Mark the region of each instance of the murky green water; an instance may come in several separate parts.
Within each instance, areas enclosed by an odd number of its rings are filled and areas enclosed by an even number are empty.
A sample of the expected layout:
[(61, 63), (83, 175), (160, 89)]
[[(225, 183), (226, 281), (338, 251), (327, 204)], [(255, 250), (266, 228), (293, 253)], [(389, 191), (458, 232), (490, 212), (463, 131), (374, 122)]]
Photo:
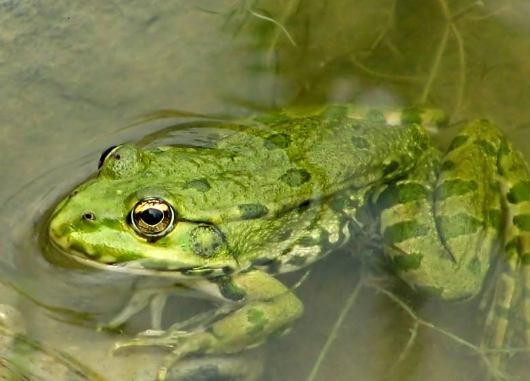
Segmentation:
[[(240, 115), (295, 104), (331, 102), (352, 102), (396, 105), (427, 104), (446, 109), (455, 121), (481, 117), (497, 122), (530, 160), (530, 118), (528, 114), (530, 63), (530, 6), (524, 1), (395, 0), (271, 1), (220, 0), (147, 2), (94, 0), (89, 2), (0, 0), (0, 196), (2, 200), (0, 242), (1, 303), (12, 304), (22, 311), (29, 337), (67, 353), (109, 380), (151, 380), (161, 352), (128, 351), (111, 358), (106, 353), (119, 334), (95, 331), (95, 326), (116, 311), (126, 298), (131, 279), (53, 265), (41, 255), (36, 232), (52, 205), (67, 191), (94, 172), (99, 154), (109, 146), (126, 141), (135, 141), (165, 125), (157, 121), (130, 126), (143, 115), (160, 109), (178, 109), (192, 112)], [(360, 282), (359, 261), (344, 254), (332, 256), (314, 266), (310, 276), (297, 292), (306, 305), (306, 315), (289, 335), (264, 346), (266, 380), (406, 380), (482, 380), (486, 377), (477, 353), (445, 335), (421, 324), (407, 357), (397, 364), (416, 321), (386, 295), (366, 285), (349, 311), (342, 310)], [(400, 295), (413, 306), (421, 318), (474, 344), (480, 340), (482, 316), (476, 311), (478, 302), (450, 304), (420, 299), (405, 292)], [(203, 308), (206, 304), (177, 300), (167, 314), (177, 320)], [(147, 326), (147, 314), (134, 318), (124, 334), (132, 335)], [(321, 352), (342, 312), (346, 315), (324, 357)], [(520, 363), (514, 363), (513, 375), (524, 381), (529, 369)], [(302, 274), (290, 274), (285, 281), (295, 283)]]

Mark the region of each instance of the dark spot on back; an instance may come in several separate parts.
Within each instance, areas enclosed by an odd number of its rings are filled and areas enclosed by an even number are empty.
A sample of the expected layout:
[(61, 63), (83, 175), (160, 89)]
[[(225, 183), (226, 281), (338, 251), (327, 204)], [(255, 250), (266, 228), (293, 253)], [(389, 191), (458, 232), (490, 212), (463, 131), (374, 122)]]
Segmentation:
[(349, 122), (344, 126), (347, 127), (352, 128), (354, 130), (361, 130), (362, 128), (362, 123), (358, 121), (351, 121), (353, 122)]
[(241, 214), (241, 218), (244, 219), (254, 219), (259, 218), (267, 214), (269, 209), (265, 206), (260, 204), (242, 204), (237, 206)]
[(286, 228), (286, 229), (277, 233), (275, 237), (274, 241), (279, 242), (284, 241), (290, 238), (292, 234), (293, 230), (290, 228)]
[(211, 187), (207, 179), (203, 178), (204, 179), (200, 179), (192, 180), (186, 183), (184, 187), (187, 189), (195, 189), (201, 192), (205, 192), (211, 189)]
[(289, 135), (282, 133), (280, 134), (276, 134), (272, 135), (265, 139), (264, 146), (268, 149), (272, 149), (279, 148), (283, 149), (288, 148), (292, 141)]
[(386, 120), (383, 113), (381, 111), (374, 109), (372, 109), (367, 112), (365, 117), (368, 121), (380, 123), (384, 123), (387, 121)]
[(496, 157), (497, 155), (497, 151), (494, 145), (490, 143), (485, 140), (481, 139), (477, 140), (476, 139), (475, 144), (476, 144), (482, 148), (486, 155)]
[(355, 136), (353, 137), (352, 138), (352, 142), (355, 147), (361, 149), (366, 149), (370, 147), (370, 143), (364, 138)]
[(311, 176), (307, 170), (303, 169), (289, 169), (282, 175), (280, 179), (287, 184), (292, 187), (298, 187), (310, 180)]

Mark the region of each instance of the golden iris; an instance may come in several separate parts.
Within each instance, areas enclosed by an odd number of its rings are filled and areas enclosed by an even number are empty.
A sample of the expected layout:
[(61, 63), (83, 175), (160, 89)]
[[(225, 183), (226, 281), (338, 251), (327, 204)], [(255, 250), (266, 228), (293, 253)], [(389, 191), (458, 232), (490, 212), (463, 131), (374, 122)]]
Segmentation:
[(141, 200), (135, 205), (131, 212), (130, 221), (133, 228), (139, 235), (150, 238), (157, 237), (161, 237), (169, 233), (174, 228), (175, 212), (171, 205), (163, 199), (153, 197)]

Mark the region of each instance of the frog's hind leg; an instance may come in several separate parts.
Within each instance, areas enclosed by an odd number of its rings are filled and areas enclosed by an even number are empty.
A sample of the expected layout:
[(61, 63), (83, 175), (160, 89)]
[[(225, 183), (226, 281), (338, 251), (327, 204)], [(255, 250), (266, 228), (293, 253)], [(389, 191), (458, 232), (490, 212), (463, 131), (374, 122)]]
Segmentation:
[(503, 267), (502, 271), (494, 286), (494, 295), (485, 325), (481, 344), (481, 348), (486, 351), (491, 352), (488, 357), (490, 361), (490, 370), (493, 376), (500, 376), (501, 365), (501, 361), (503, 357), (502, 351), (505, 344), (513, 308), (515, 304), (515, 298), (519, 280), (518, 275), (520, 267), (520, 258), (516, 255), (512, 255), (503, 259), (501, 264)]
[(419, 159), (414, 171), (405, 178), (388, 185), (378, 194), (375, 202), (381, 218), (381, 233), (386, 251), (397, 274), (416, 290), (436, 295), (446, 300), (456, 300), (467, 299), (478, 294), (489, 270), (493, 252), (499, 249), (503, 214), (498, 179), (497, 155), (500, 149), (503, 135), (496, 127), (486, 122), (478, 121), (469, 124), (453, 141), (443, 161), (433, 148), (428, 148)]
[[(504, 255), (501, 259), (503, 268), (495, 286), (494, 297), (486, 323), (482, 346), (486, 349), (500, 350), (504, 347), (511, 317), (515, 315), (512, 311), (517, 302), (518, 296), (523, 296), (523, 314), (525, 322), (525, 342), (530, 347), (530, 176), (524, 158), (510, 143), (504, 140), (500, 150), (498, 163), (499, 169), (500, 185), (505, 201), (505, 222), (504, 243)], [(494, 352), (491, 357), (492, 365), (497, 370), (501, 365), (502, 354)], [(521, 295), (521, 281), (523, 286)]]
[[(386, 251), (397, 274), (414, 289), (449, 300), (468, 299), (477, 295), (481, 290), (492, 263), (499, 258), (496, 254), (501, 253), (500, 259), (504, 261), (506, 268), (498, 283), (495, 300), (496, 311), (491, 314), (483, 344), (485, 348), (501, 349), (504, 344), (508, 318), (507, 313), (511, 307), (520, 266), (530, 262), (530, 176), (523, 157), (510, 146), (502, 132), (488, 121), (478, 120), (468, 124), (453, 141), (446, 155), (441, 163), (432, 149), (425, 151), (425, 155), (419, 160), (414, 172), (405, 178), (388, 185), (378, 193), (375, 202), (381, 217), (381, 233)], [(530, 322), (530, 301), (526, 305), (526, 319)], [(491, 363), (499, 363), (492, 354)], [(530, 275), (524, 284), (530, 285)], [(524, 273), (529, 276), (529, 272), (525, 267)], [(530, 295), (530, 286), (525, 294)]]

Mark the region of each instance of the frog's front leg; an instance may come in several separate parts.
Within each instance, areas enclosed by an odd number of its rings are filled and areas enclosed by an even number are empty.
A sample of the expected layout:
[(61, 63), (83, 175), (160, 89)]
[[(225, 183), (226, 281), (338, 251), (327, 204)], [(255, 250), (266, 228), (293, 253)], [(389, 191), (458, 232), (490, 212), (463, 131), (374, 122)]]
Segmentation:
[(167, 298), (171, 294), (185, 294), (185, 290), (179, 292), (179, 287), (175, 286), (173, 282), (162, 282), (158, 277), (143, 277), (134, 281), (131, 297), (118, 313), (114, 315), (110, 321), (99, 325), (99, 329), (115, 329), (125, 323), (129, 318), (148, 306), (150, 306), (151, 318), (151, 329), (159, 330), (161, 326), (162, 314)]
[(179, 326), (173, 327), (162, 333), (156, 331), (149, 337), (145, 335), (127, 342), (117, 343), (115, 349), (130, 346), (162, 346), (172, 349), (172, 353), (164, 359), (158, 371), (157, 380), (163, 380), (169, 368), (176, 362), (188, 355), (196, 353), (209, 354), (225, 354), (234, 353), (263, 343), (271, 336), (278, 335), (286, 331), (303, 313), (303, 306), (299, 299), (286, 287), (282, 283), (265, 273), (257, 270), (253, 270), (230, 276), (210, 279), (227, 302), (236, 303), (240, 306), (232, 312), (207, 326), (200, 326), (191, 331), (181, 331)]

